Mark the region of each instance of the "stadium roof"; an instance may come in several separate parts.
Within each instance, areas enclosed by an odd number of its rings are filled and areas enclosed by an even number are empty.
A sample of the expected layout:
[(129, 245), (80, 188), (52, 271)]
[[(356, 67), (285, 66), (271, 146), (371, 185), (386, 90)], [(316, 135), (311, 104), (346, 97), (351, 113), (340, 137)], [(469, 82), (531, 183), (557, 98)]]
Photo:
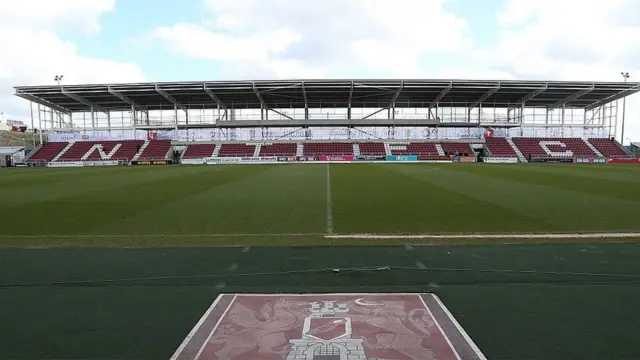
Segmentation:
[(353, 80), (202, 81), (190, 82), (122, 83), (114, 84), (25, 86), (15, 87), (15, 95), (66, 113), (88, 111), (92, 107), (97, 111), (130, 111), (133, 103), (138, 110), (169, 110), (176, 106), (184, 110), (221, 107), (231, 109), (279, 108), (358, 107), (374, 108), (379, 107), (414, 108), (434, 107), (437, 102), (442, 106), (465, 107), (476, 107), (480, 104), (491, 107), (517, 107), (524, 102), (528, 106), (555, 108), (566, 107), (593, 109), (606, 103), (640, 91), (640, 83), (626, 82), (503, 81), (493, 80), (423, 80), (415, 79)]

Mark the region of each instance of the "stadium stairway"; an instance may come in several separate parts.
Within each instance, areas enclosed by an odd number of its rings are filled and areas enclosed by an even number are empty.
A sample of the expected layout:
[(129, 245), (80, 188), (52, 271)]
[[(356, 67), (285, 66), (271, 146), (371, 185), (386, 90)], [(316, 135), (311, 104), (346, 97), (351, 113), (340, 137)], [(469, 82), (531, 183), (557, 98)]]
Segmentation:
[(383, 142), (386, 156), (391, 156), (392, 154), (389, 143), (385, 142)]
[(214, 157), (218, 157), (219, 155), (220, 149), (222, 145), (222, 143), (216, 143), (214, 149), (214, 150), (211, 156)]
[(358, 143), (353, 143), (353, 152), (354, 156), (361, 156), (360, 147)]
[(55, 162), (59, 160), (73, 145), (75, 143), (71, 142), (69, 142), (53, 159), (52, 157), (51, 162)]
[(435, 146), (439, 156), (445, 156), (446, 155), (441, 143), (436, 143)]
[(522, 162), (527, 162), (527, 160), (523, 153), (520, 150), (513, 141), (512, 138), (507, 138), (507, 141), (512, 147), (518, 156), (519, 160)]
[(132, 161), (137, 161), (141, 155), (147, 147), (149, 145), (149, 141), (145, 141), (143, 145), (142, 145), (140, 149), (131, 160)]
[(592, 144), (587, 140), (583, 139), (583, 140), (590, 149), (599, 157), (604, 158), (604, 155)]
[(255, 148), (254, 152), (253, 157), (258, 157), (260, 156), (260, 152), (261, 150), (262, 144), (257, 144), (255, 147)]
[(302, 143), (297, 143), (296, 154), (296, 156), (303, 156), (304, 152), (304, 144)]

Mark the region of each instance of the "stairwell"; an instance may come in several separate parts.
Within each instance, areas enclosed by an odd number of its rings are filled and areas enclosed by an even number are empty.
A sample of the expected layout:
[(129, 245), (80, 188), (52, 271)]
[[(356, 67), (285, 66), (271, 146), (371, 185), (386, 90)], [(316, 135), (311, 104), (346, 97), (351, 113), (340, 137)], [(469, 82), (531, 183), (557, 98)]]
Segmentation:
[(71, 142), (64, 147), (61, 152), (56, 155), (51, 161), (51, 162), (55, 162), (67, 151), (72, 147), (74, 143), (72, 142)]
[(296, 154), (296, 156), (303, 156), (304, 154), (304, 147), (303, 143), (297, 143)]
[(518, 157), (521, 162), (527, 162), (527, 160), (523, 153), (522, 153), (516, 145), (511, 138), (507, 138), (507, 141), (514, 150)]
[(220, 143), (216, 143), (212, 154), (211, 156), (214, 157), (218, 157), (222, 144)]
[(254, 152), (253, 157), (259, 157), (259, 156), (261, 149), (262, 144), (257, 144), (255, 147), (255, 148)]
[(360, 150), (359, 144), (357, 143), (353, 143), (353, 152), (354, 156), (359, 156), (361, 155)]
[(444, 156), (446, 155), (444, 150), (443, 149), (441, 144), (440, 143), (436, 143), (436, 149), (438, 153), (440, 156)]
[(599, 151), (596, 147), (587, 140), (586, 139), (582, 139), (586, 144), (596, 155), (598, 157), (604, 158), (604, 155), (600, 152)]
[(385, 142), (383, 142), (386, 156), (391, 156), (392, 154), (391, 149), (389, 143)]
[(149, 144), (149, 141), (145, 141), (143, 145), (141, 147), (139, 152), (135, 154), (131, 161), (137, 161), (146, 148)]

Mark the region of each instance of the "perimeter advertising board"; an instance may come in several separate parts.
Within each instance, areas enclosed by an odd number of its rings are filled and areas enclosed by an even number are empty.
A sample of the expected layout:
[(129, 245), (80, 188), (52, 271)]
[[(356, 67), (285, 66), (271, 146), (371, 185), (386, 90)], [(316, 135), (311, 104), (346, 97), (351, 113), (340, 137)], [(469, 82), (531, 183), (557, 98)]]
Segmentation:
[(518, 158), (512, 157), (485, 157), (484, 159), (483, 157), (483, 162), (488, 163), (518, 163)]
[(574, 163), (604, 163), (607, 161), (603, 158), (575, 158), (574, 161)]
[(414, 155), (400, 155), (396, 156), (386, 156), (386, 161), (418, 161), (418, 156)]
[(47, 167), (82, 167), (84, 166), (83, 162), (79, 161), (75, 161), (77, 162), (51, 162), (47, 163)]
[(607, 161), (608, 163), (617, 164), (640, 164), (640, 158), (615, 158), (613, 159), (608, 159)]
[(317, 159), (319, 161), (325, 161), (334, 162), (332, 161), (341, 162), (349, 162), (354, 160), (354, 156), (318, 156)]
[(277, 360), (352, 360), (385, 359), (422, 360), (430, 359), (445, 360), (487, 360), (484, 355), (437, 296), (433, 294), (366, 294), (221, 294), (208, 309), (172, 356), (170, 360), (196, 360), (266, 359)]

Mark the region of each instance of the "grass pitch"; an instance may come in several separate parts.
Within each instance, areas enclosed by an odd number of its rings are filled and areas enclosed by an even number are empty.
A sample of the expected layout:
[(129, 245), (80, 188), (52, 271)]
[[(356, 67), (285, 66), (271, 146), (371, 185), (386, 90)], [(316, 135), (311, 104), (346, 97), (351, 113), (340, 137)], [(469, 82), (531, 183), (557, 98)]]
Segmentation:
[[(545, 239), (500, 239), (524, 244), (500, 245), (496, 239), (327, 239), (325, 234), (484, 234), (640, 232), (640, 167), (600, 165), (376, 164), (129, 167), (76, 169), (18, 169), (0, 172), (0, 185), (4, 190), (0, 210), (0, 359), (168, 359), (219, 292), (436, 292), (489, 359), (634, 359), (640, 350), (636, 335), (639, 322), (636, 303), (640, 295), (640, 243), (620, 243), (615, 239)], [(396, 244), (392, 246), (345, 246), (364, 245)], [(461, 241), (472, 245), (450, 246)], [(442, 245), (418, 246), (423, 242)]]
[[(299, 165), (123, 167), (82, 169), (22, 169), (4, 173), (0, 180), (0, 186), (5, 190), (0, 206), (1, 232), (0, 244), (7, 246), (34, 244), (38, 246), (75, 245), (103, 245), (141, 242), (148, 245), (213, 244), (270, 244), (269, 238), (276, 238), (278, 244), (318, 239), (325, 234), (401, 234), (631, 232), (640, 231), (640, 167), (626, 166), (568, 165), (410, 164), (316, 164)], [(18, 213), (29, 219), (28, 226), (20, 221), (12, 221)]]

